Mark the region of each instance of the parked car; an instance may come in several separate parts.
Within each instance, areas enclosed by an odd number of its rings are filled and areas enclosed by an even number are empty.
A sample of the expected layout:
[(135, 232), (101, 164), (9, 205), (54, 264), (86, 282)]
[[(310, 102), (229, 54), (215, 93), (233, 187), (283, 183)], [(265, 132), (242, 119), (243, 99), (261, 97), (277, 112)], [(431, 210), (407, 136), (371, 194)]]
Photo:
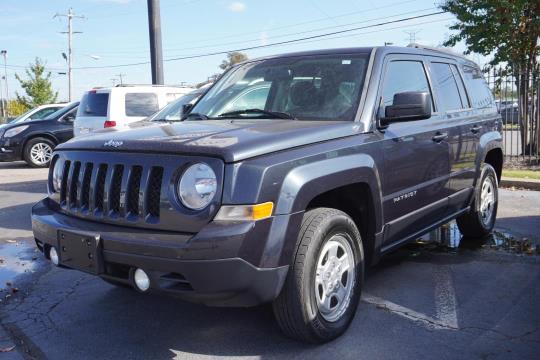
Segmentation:
[(180, 121), (184, 114), (184, 110), (190, 108), (207, 89), (207, 86), (204, 86), (189, 93), (184, 95), (172, 102), (162, 109), (144, 120), (151, 121)]
[(37, 119), (27, 120), (23, 122), (14, 122), (0, 126), (0, 162), (24, 160), (32, 167), (47, 167), (50, 163), (54, 148), (58, 145), (72, 138), (73, 136), (73, 123), (79, 102), (75, 102), (67, 105), (54, 112), (43, 119)]
[(75, 136), (86, 134), (99, 129), (113, 127), (117, 129), (121, 129), (126, 128), (128, 124), (141, 120), (155, 113), (172, 101), (192, 91), (194, 88), (186, 87), (177, 87), (142, 85), (121, 85), (109, 88), (97, 88), (89, 91), (84, 94), (81, 100), (81, 105), (77, 114), (74, 125), (74, 130)]
[(427, 48), (406, 48), (385, 46), (311, 51), (251, 60), (231, 68), (200, 98), (181, 122), (148, 124), (125, 131), (107, 131), (88, 137), (76, 138), (56, 148), (49, 178), (49, 196), (32, 208), (32, 223), (37, 246), (53, 264), (92, 273), (115, 285), (130, 286), (141, 292), (162, 292), (214, 306), (251, 306), (272, 302), (276, 320), (287, 336), (316, 344), (334, 339), (346, 330), (357, 311), (366, 267), (376, 263), (381, 256), (455, 218), (465, 237), (483, 237), (492, 231), (496, 218), (502, 162), (501, 120), (491, 93), (478, 66), (462, 56)]
[(9, 123), (11, 124), (23, 122), (28, 120), (43, 119), (49, 115), (62, 108), (67, 105), (64, 103), (60, 103), (58, 104), (52, 104), (42, 105), (34, 108), (15, 118), (10, 120)]

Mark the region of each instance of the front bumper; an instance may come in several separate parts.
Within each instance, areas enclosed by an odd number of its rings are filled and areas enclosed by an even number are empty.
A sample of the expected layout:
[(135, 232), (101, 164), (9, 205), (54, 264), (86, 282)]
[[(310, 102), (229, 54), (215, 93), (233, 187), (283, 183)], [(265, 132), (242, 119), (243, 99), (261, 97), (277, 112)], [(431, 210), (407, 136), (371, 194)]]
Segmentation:
[(234, 223), (226, 226), (222, 224), (211, 223), (197, 234), (188, 234), (140, 229), (94, 222), (64, 215), (49, 209), (47, 198), (32, 207), (32, 225), (37, 246), (47, 257), (49, 246), (59, 247), (59, 231), (64, 231), (93, 236), (98, 233), (102, 246), (101, 251), (104, 265), (98, 276), (121, 283), (133, 285), (133, 273), (136, 268), (141, 268), (150, 276), (151, 290), (165, 292), (193, 302), (199, 302), (214, 306), (252, 306), (271, 301), (277, 297), (281, 290), (288, 270), (288, 265), (269, 267), (257, 267), (251, 263), (246, 243), (263, 240), (256, 238), (272, 224), (273, 219), (268, 219), (267, 223)]
[(5, 145), (6, 141), (0, 139), (0, 162), (5, 162), (21, 160), (21, 152), (19, 148), (17, 147), (13, 147)]

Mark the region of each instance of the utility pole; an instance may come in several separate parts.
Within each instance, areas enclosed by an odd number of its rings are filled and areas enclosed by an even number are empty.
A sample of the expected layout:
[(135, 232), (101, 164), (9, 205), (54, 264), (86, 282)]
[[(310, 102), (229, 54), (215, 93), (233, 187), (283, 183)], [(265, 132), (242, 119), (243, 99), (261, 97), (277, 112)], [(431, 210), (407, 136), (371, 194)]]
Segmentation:
[(409, 35), (409, 44), (415, 44), (416, 42), (416, 34), (420, 32), (422, 30), (412, 30), (408, 31), (404, 31), (405, 33)]
[[(3, 104), (3, 114), (4, 112), (6, 117), (10, 116), (9, 115), (9, 112), (7, 108), (7, 104), (9, 100), (8, 75), (7, 77), (7, 50), (1, 50), (0, 53), (3, 56), (4, 60), (4, 71), (5, 91), (5, 97), (6, 101), (4, 106)], [(6, 107), (5, 111), (4, 107)]]
[(159, 0), (147, 0), (148, 10), (149, 33), (150, 43), (151, 62), (152, 84), (163, 85), (164, 83), (163, 69), (162, 46), (161, 30), (160, 9), (160, 4)]
[(118, 76), (120, 81), (120, 85), (123, 85), (123, 77), (127, 75), (126, 74), (120, 73), (115, 76)]
[(72, 28), (72, 22), (74, 18), (84, 19), (86, 17), (73, 14), (72, 8), (69, 8), (68, 14), (58, 14), (60, 13), (55, 14), (53, 18), (60, 17), (66, 17), (68, 20), (68, 28), (67, 32), (61, 32), (67, 34), (68, 34), (68, 60), (67, 58), (68, 64), (68, 93), (69, 101), (72, 101), (73, 88), (72, 65), (72, 35), (82, 33), (77, 31), (74, 32)]
[(6, 117), (5, 110), (5, 106), (3, 94), (2, 86), (1, 82), (2, 78), (0, 75), (0, 104), (2, 108), (2, 119), (3, 121)]

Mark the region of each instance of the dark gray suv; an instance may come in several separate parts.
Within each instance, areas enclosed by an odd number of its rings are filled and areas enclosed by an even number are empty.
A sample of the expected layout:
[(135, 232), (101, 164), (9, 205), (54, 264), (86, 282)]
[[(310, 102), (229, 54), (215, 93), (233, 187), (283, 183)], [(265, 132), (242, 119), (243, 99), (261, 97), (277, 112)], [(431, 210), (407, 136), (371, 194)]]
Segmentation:
[(455, 218), (466, 236), (481, 237), (493, 230), (497, 209), (497, 186), (502, 169), (501, 121), (491, 93), (477, 65), (464, 58), (434, 49), (382, 47), (339, 49), (288, 54), (252, 60), (231, 68), (200, 98), (181, 121), (135, 124), (128, 131), (103, 131), (93, 136), (76, 138), (56, 148), (49, 176), (49, 196), (34, 206), (31, 216), (37, 247), (56, 265), (92, 273), (115, 285), (131, 286), (141, 292), (162, 291), (189, 300), (215, 306), (251, 306), (271, 302), (279, 325), (288, 336), (308, 342), (324, 342), (340, 336), (350, 324), (359, 302), (366, 266), (376, 263), (380, 256)]

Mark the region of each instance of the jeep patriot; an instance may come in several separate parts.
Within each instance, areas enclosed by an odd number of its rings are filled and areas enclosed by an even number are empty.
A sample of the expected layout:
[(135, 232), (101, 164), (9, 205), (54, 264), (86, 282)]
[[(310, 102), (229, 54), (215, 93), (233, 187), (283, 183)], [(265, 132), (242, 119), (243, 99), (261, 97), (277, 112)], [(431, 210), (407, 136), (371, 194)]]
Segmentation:
[(326, 342), (341, 335), (350, 324), (358, 306), (366, 267), (376, 262), (384, 254), (455, 218), (463, 235), (480, 238), (494, 229), (502, 164), (501, 123), (494, 100), (477, 65), (463, 57), (432, 48), (371, 47), (311, 51), (254, 59), (232, 67), (177, 121), (134, 123), (126, 130), (103, 130), (94, 135), (77, 138), (57, 147), (51, 163), (47, 197), (32, 208), (32, 224), (37, 246), (56, 266), (85, 271), (117, 286), (129, 286), (143, 293), (158, 291), (213, 306), (251, 306), (271, 302), (278, 323), (287, 336), (312, 343)]

